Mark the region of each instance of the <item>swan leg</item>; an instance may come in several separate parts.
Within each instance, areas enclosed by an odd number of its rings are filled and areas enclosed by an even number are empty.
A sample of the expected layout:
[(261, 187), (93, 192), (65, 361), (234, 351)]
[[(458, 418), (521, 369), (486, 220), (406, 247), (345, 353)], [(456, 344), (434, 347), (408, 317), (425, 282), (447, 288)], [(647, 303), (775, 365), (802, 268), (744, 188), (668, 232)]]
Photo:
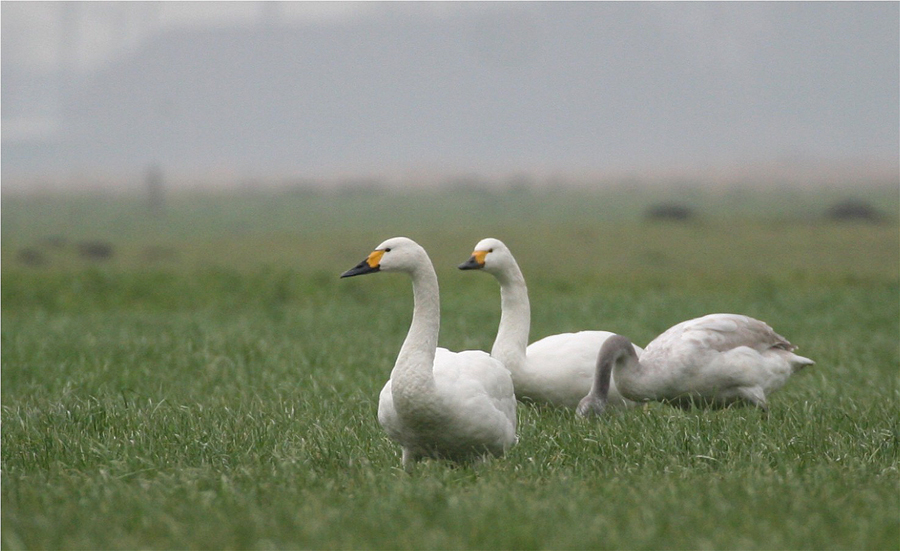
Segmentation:
[(477, 456), (473, 462), (473, 468), (479, 468), (485, 465), (489, 465), (493, 458), (492, 454), (486, 452)]
[(411, 449), (403, 446), (402, 451), (402, 463), (403, 467), (406, 472), (412, 472), (413, 468), (415, 464), (418, 460), (420, 456)]

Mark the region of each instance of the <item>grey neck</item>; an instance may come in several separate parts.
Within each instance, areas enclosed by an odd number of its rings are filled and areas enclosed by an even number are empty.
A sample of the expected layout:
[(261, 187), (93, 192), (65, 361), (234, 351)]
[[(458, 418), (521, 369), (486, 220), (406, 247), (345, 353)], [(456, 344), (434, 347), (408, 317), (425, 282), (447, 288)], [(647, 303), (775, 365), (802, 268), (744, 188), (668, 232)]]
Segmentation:
[(627, 364), (631, 367), (639, 362), (632, 344), (627, 338), (620, 335), (613, 335), (604, 342), (598, 355), (594, 381), (591, 389), (590, 395), (605, 403), (608, 397), (612, 372), (615, 367), (617, 376)]

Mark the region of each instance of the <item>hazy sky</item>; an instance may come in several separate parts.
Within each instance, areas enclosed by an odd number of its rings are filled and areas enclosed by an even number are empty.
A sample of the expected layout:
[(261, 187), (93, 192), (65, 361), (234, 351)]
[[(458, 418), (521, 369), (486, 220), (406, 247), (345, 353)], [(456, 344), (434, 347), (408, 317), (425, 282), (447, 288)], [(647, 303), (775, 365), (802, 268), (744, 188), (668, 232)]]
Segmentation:
[(503, 7), (479, 2), (404, 2), (391, 4), (367, 1), (227, 2), (208, 1), (185, 2), (169, 1), (153, 2), (15, 2), (3, 1), (2, 6), (2, 32), (3, 62), (50, 70), (59, 64), (61, 42), (64, 38), (63, 20), (67, 11), (82, 29), (76, 47), (78, 52), (74, 59), (79, 70), (91, 70), (119, 56), (126, 55), (144, 40), (157, 33), (177, 27), (222, 28), (249, 24), (266, 17), (277, 16), (284, 25), (333, 25), (361, 19), (376, 19), (388, 13), (414, 18), (435, 18), (462, 12), (495, 11)]
[(757, 3), (279, 2), (2, 2), (3, 176), (41, 172), (144, 171), (149, 163), (162, 163), (169, 172), (238, 174), (247, 177), (279, 175), (302, 177), (412, 171), (453, 173), (555, 171), (629, 172), (708, 169), (782, 162), (787, 158), (900, 171), (900, 6), (897, 2)]

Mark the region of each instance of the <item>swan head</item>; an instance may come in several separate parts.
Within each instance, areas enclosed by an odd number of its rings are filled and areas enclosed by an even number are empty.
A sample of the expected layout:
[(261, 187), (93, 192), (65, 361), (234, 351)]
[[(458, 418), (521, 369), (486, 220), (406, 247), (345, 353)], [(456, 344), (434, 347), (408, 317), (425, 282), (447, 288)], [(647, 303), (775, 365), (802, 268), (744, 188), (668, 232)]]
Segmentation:
[(591, 394), (587, 394), (579, 403), (576, 410), (578, 416), (588, 418), (586, 417), (601, 416), (606, 408), (607, 401), (606, 398), (601, 397)]
[(405, 237), (397, 237), (386, 240), (379, 245), (364, 260), (340, 276), (342, 278), (384, 271), (412, 272), (424, 263), (430, 262), (423, 248), (414, 241)]
[(491, 238), (486, 238), (477, 243), (471, 256), (467, 261), (457, 267), (462, 270), (471, 270), (480, 269), (493, 274), (499, 273), (510, 267), (515, 265), (515, 261), (509, 250), (503, 242), (497, 239)]

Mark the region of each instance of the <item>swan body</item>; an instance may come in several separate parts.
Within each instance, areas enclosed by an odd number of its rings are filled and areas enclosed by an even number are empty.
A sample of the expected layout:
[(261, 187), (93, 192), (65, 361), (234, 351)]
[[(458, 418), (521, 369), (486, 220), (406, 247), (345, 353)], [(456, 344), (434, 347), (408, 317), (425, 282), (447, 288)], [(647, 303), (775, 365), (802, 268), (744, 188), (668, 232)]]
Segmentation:
[(390, 379), (384, 386), (379, 397), (378, 419), (388, 436), (403, 447), (403, 467), (408, 470), (422, 457), (439, 458), (461, 461), (491, 455), (500, 456), (516, 443), (516, 404), (512, 380), (509, 373), (500, 362), (481, 351), (452, 352), (437, 345), (440, 322), (439, 292), (436, 274), (425, 249), (406, 237), (396, 237), (383, 242), (364, 261), (341, 276), (346, 277), (381, 271), (395, 271), (407, 273), (412, 279), (414, 298), (414, 310), (410, 329), (397, 357)]
[[(526, 283), (517, 262), (503, 242), (489, 237), (477, 243), (470, 259), (458, 267), (464, 270), (478, 269), (489, 273), (497, 279), (501, 288), (501, 317), (497, 335), (490, 356), (499, 359), (512, 375), (516, 394), (518, 398), (574, 409), (590, 390), (595, 377), (597, 356), (603, 342), (615, 334), (604, 331), (585, 331), (552, 335), (528, 345), (530, 326), (530, 306)], [(615, 382), (611, 381), (608, 397), (608, 404), (619, 406), (634, 405), (619, 393)]]
[(621, 394), (634, 401), (663, 401), (679, 407), (689, 407), (693, 404), (720, 407), (737, 403), (754, 405), (766, 411), (768, 394), (782, 387), (793, 373), (806, 366), (815, 364), (812, 360), (792, 353), (797, 348), (762, 321), (738, 314), (713, 314), (676, 324), (648, 344), (639, 359), (627, 337), (616, 336), (605, 343), (598, 356), (595, 384), (577, 408), (580, 415), (600, 414), (605, 406), (609, 377), (614, 374)]

